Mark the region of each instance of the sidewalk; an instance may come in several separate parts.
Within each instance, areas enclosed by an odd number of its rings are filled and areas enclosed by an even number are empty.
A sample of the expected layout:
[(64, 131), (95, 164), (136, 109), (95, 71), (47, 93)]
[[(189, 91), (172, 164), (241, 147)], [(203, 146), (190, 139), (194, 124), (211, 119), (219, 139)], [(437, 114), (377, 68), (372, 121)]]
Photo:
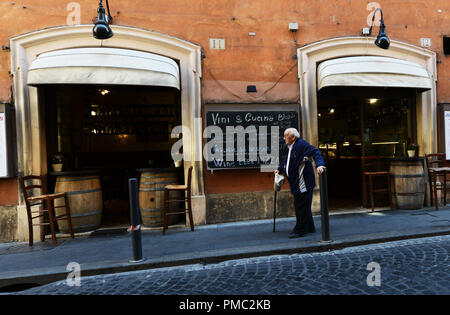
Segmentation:
[(129, 263), (133, 258), (130, 234), (125, 231), (116, 234), (102, 235), (95, 233), (86, 236), (77, 236), (73, 239), (58, 237), (58, 246), (54, 247), (50, 240), (35, 243), (34, 247), (29, 247), (27, 243), (0, 243), (0, 288), (15, 284), (41, 284), (66, 279), (68, 272), (65, 267), (72, 261), (81, 264), (81, 276), (129, 271), (197, 263), (213, 263), (225, 260), (267, 255), (284, 254), (330, 250), (357, 245), (428, 236), (450, 234), (450, 207), (444, 207), (436, 211), (432, 208), (417, 210), (401, 210), (330, 215), (330, 234), (331, 242), (322, 242), (321, 216), (314, 216), (316, 233), (295, 239), (287, 239), (295, 223), (295, 218), (276, 219), (276, 233), (273, 232), (273, 219), (232, 223), (197, 226), (192, 233), (189, 228), (170, 228), (163, 237), (161, 230), (142, 231), (142, 242), (144, 261), (140, 263)]

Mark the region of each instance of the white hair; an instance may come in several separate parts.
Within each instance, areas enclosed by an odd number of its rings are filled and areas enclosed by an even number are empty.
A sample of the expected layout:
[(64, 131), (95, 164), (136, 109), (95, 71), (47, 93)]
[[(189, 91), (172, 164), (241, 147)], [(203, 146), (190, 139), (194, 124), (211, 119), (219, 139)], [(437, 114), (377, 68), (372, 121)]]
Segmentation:
[(300, 137), (300, 135), (298, 131), (296, 130), (298, 129), (293, 128), (289, 128), (285, 130), (285, 134), (286, 132), (290, 135), (294, 135), (298, 140)]

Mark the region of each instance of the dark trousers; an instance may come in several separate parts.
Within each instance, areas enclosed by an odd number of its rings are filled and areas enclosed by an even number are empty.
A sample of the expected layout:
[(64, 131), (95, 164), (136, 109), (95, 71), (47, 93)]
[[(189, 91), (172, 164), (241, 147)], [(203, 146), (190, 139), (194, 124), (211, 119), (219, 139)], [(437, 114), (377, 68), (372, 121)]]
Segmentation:
[(315, 232), (315, 228), (313, 219), (311, 209), (313, 194), (313, 190), (304, 193), (294, 194), (294, 202), (296, 217), (296, 225), (293, 231), (298, 234), (303, 234), (309, 232)]

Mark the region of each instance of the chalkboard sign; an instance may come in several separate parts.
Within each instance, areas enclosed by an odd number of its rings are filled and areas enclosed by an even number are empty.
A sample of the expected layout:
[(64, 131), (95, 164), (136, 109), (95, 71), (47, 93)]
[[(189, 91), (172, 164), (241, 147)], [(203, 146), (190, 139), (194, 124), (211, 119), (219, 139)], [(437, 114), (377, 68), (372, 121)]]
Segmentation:
[(206, 113), (206, 134), (207, 144), (204, 151), (208, 169), (211, 170), (245, 168), (259, 168), (263, 165), (274, 165), (278, 166), (284, 144), (283, 135), (286, 128), (298, 128), (299, 121), (298, 112), (294, 106), (284, 107), (276, 107), (272, 106), (264, 109), (264, 105), (260, 106), (248, 107), (244, 109), (231, 108), (224, 105), (221, 107), (216, 106), (207, 108)]

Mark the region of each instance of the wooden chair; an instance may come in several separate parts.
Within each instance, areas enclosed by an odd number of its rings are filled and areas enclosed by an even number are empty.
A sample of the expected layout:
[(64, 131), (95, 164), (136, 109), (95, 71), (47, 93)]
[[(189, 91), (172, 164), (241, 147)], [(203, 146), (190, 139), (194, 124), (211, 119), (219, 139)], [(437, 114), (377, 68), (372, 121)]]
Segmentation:
[[(194, 226), (192, 213), (191, 200), (191, 185), (192, 173), (193, 167), (191, 166), (188, 170), (187, 180), (185, 185), (169, 185), (165, 186), (164, 191), (164, 197), (163, 220), (163, 235), (165, 235), (165, 232), (168, 227), (168, 216), (171, 215), (184, 214), (188, 213), (190, 223), (191, 231), (194, 231)], [(173, 202), (183, 202), (185, 208), (179, 209), (171, 209), (171, 211), (176, 210), (176, 212), (169, 212), (169, 205)], [(170, 192), (173, 192), (176, 191), (183, 193), (184, 198), (180, 200), (181, 199), (170, 199)]]
[[(450, 173), (450, 168), (444, 166), (446, 159), (446, 153), (434, 153), (425, 155), (427, 165), (429, 182), (430, 192), (430, 196), (431, 204), (435, 204), (435, 209), (438, 210), (439, 203), (437, 196), (437, 191), (439, 190), (443, 191), (444, 205), (446, 205), (447, 185), (447, 173)], [(442, 179), (438, 182), (437, 180), (438, 178)]]
[[(33, 247), (33, 226), (45, 226), (49, 225), (52, 236), (53, 245), (57, 245), (55, 230), (55, 221), (64, 219), (68, 221), (68, 227), (71, 238), (74, 238), (71, 219), (70, 210), (67, 194), (65, 193), (45, 194), (45, 188), (43, 176), (30, 175), (19, 178), (26, 205), (29, 229), (29, 245)], [(54, 208), (65, 207), (67, 213), (57, 216), (54, 214)], [(64, 198), (65, 202), (62, 206), (54, 206), (54, 200), (59, 198)], [(40, 191), (39, 195), (33, 196), (30, 190), (39, 189)], [(44, 229), (41, 229), (41, 241), (45, 241), (45, 234)], [(40, 223), (36, 224), (33, 224), (33, 219), (35, 219), (40, 217)], [(35, 206), (41, 206), (40, 210), (31, 210)], [(39, 215), (33, 216), (34, 213), (39, 213)], [(33, 181), (37, 181), (36, 185)]]
[[(369, 184), (369, 192), (371, 200), (371, 207), (373, 213), (374, 211), (374, 193), (388, 193), (389, 199), (390, 208), (393, 209), (392, 199), (391, 180), (391, 175), (389, 171), (381, 171), (381, 161), (380, 156), (362, 156), (361, 159), (363, 187), (364, 202), (367, 206), (367, 197), (366, 188), (367, 184), (366, 179), (368, 176)], [(378, 177), (386, 177), (387, 181), (387, 188), (374, 188), (373, 179)]]

